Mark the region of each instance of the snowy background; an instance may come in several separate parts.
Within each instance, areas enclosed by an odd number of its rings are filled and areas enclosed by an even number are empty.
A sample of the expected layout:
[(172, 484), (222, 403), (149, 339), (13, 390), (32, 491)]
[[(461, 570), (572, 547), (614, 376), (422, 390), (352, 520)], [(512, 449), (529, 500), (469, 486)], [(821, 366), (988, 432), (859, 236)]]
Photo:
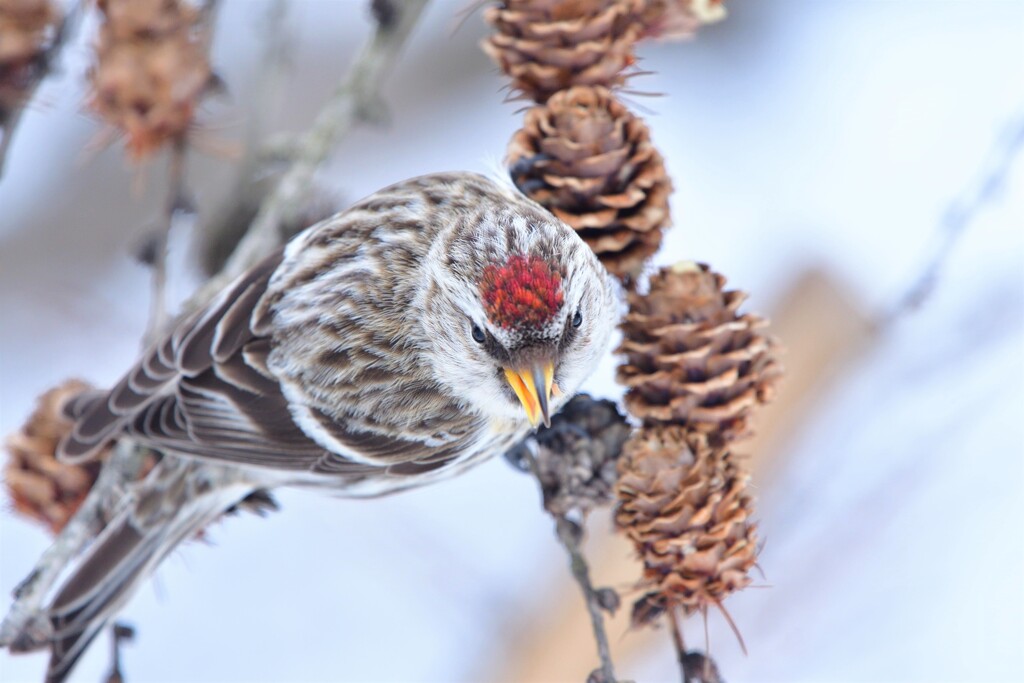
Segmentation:
[[(769, 541), (760, 559), (772, 587), (743, 592), (728, 603), (751, 651), (744, 658), (720, 618), (711, 620), (715, 655), (728, 681), (1024, 681), (1024, 166), (1018, 162), (958, 245), (927, 307), (890, 328), (803, 418), (770, 485), (759, 489), (760, 524)], [(644, 45), (642, 66), (655, 72), (633, 85), (664, 97), (637, 97), (676, 184), (675, 222), (659, 260), (704, 259), (752, 294), (751, 310), (766, 311), (805, 266), (821, 266), (850, 287), (869, 314), (889, 307), (935, 248), (936, 228), (953, 199), (976, 181), (1008, 126), (1024, 118), (1024, 1), (888, 1), (734, 0), (729, 19), (686, 44)], [(568, 572), (532, 482), (497, 459), (455, 481), (379, 501), (342, 501), (282, 491), (283, 511), (266, 519), (236, 517), (212, 529), (213, 547), (195, 543), (176, 552), (123, 613), (141, 632), (124, 654), (129, 681), (491, 681), (511, 632), (535, 606), (545, 587)], [(85, 153), (98, 128), (80, 109), (87, 44), (81, 40), (67, 51), (62, 74), (45, 85), (17, 134), (0, 199), (0, 434), (18, 427), (40, 392), (70, 375), (105, 384), (115, 380), (135, 355), (148, 304), (148, 274), (129, 254), (156, 218), (163, 187), (163, 162), (151, 164), (139, 192), (119, 149)], [(393, 119), (388, 129), (361, 129), (344, 144), (323, 175), (324, 184), (351, 200), (411, 175), (447, 169), (484, 170), (500, 157), (520, 118), (499, 90), (505, 83), (476, 45), (485, 32), (477, 15), (453, 33), (460, 2), (433, 2), (385, 91)], [(292, 17), (300, 37), (279, 123), (282, 130), (304, 128), (371, 27), (362, 2), (294, 2)], [(214, 60), (232, 95), (206, 114), (213, 137), (239, 138), (252, 88), (263, 2), (226, 0), (220, 18)], [(39, 528), (2, 512), (0, 516), (0, 594), (7, 595), (48, 542)], [(204, 211), (231, 187), (225, 159), (192, 154), (189, 178)], [(678, 680), (666, 638), (662, 651), (620, 662), (620, 676), (644, 682)], [(39, 681), (46, 657), (0, 655), (0, 680)], [(75, 680), (100, 681), (109, 653), (101, 640), (77, 668)], [(610, 360), (588, 387), (597, 394), (616, 395)], [(187, 294), (195, 274), (175, 273), (176, 296)], [(187, 235), (175, 239), (178, 262), (185, 262)]]

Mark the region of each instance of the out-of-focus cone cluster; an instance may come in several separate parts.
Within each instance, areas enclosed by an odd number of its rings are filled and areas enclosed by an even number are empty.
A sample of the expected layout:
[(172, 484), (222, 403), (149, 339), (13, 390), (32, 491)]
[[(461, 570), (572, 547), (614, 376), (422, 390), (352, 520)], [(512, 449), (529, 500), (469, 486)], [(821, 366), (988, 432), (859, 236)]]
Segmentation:
[(684, 424), (691, 430), (711, 435), (715, 440), (733, 440), (750, 434), (749, 415), (756, 406), (771, 399), (780, 370), (773, 354), (773, 341), (765, 334), (766, 320), (755, 315), (737, 312), (747, 295), (741, 292), (724, 290), (725, 278), (702, 265), (686, 263), (663, 269), (651, 278), (649, 294), (629, 293), (630, 309), (622, 325), (624, 339), (618, 351), (626, 357), (618, 372), (618, 381), (629, 389), (624, 399), (630, 412), (648, 424)]
[(619, 503), (614, 520), (640, 551), (644, 566), (642, 586), (646, 592), (633, 606), (633, 622), (637, 625), (649, 623), (673, 606), (688, 614), (710, 605), (719, 605), (727, 595), (750, 584), (749, 570), (756, 564), (757, 544), (754, 524), (750, 522), (753, 502), (747, 490), (748, 476), (725, 446), (711, 446), (706, 435), (678, 426), (665, 425), (642, 429), (625, 445), (617, 488)]
[(726, 17), (726, 9), (722, 0), (645, 0), (642, 12), (643, 36), (660, 40), (677, 40), (692, 37), (701, 26), (718, 22)]
[(25, 95), (40, 77), (45, 69), (46, 55), (57, 35), (62, 14), (57, 4), (51, 0), (0, 0), (0, 126), (4, 123), (10, 113), (24, 104)]
[(629, 293), (630, 310), (622, 325), (625, 338), (619, 350), (625, 357), (617, 378), (628, 387), (626, 406), (643, 424), (626, 444), (619, 464), (617, 525), (634, 543), (643, 562), (642, 596), (633, 607), (634, 624), (647, 624), (666, 611), (687, 614), (720, 604), (727, 595), (750, 584), (749, 571), (756, 564), (757, 538), (751, 521), (753, 501), (747, 490), (748, 476), (731, 448), (736, 441), (750, 435), (750, 411), (771, 398), (780, 370), (773, 356), (774, 344), (763, 332), (766, 320), (737, 311), (745, 295), (724, 289), (725, 278), (702, 265), (687, 262), (661, 270), (651, 278), (648, 294)]
[(207, 90), (213, 78), (207, 56), (206, 41), (198, 24), (199, 13), (195, 7), (182, 0), (99, 0), (98, 5), (104, 17), (96, 47), (96, 62), (90, 73), (89, 107), (112, 128), (125, 136), (127, 148), (131, 156), (137, 159), (147, 156), (165, 144), (184, 135), (192, 124), (200, 98)]
[(8, 459), (4, 469), (4, 479), (8, 493), (16, 511), (26, 517), (43, 523), (56, 533), (61, 530), (81, 504), (99, 474), (100, 462), (93, 461), (79, 465), (70, 465), (56, 460), (56, 449), (59, 442), (72, 429), (72, 421), (63, 414), (63, 407), (68, 400), (92, 387), (78, 380), (70, 380), (41, 395), (35, 410), (20, 430), (8, 437), (6, 444)]
[(484, 19), (495, 28), (495, 33), (482, 43), (483, 49), (512, 80), (512, 88), (537, 102), (544, 102), (555, 93), (575, 85), (619, 85), (625, 81), (624, 70), (635, 63), (633, 48), (643, 29), (641, 0), (506, 0), (486, 10)]
[(627, 282), (635, 281), (646, 260), (660, 247), (663, 231), (670, 223), (668, 199), (672, 189), (662, 158), (651, 141), (649, 131), (643, 121), (634, 115), (605, 88), (579, 86), (557, 93), (545, 104), (530, 109), (526, 114), (523, 128), (514, 135), (510, 144), (508, 160), (513, 181), (525, 193), (575, 229), (613, 274)]

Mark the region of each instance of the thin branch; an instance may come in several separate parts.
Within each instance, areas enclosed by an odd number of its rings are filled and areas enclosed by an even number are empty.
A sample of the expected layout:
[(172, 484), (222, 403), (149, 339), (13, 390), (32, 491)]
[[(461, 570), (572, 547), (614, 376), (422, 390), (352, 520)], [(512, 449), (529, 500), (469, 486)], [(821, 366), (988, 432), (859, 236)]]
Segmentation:
[(599, 670), (601, 683), (615, 683), (615, 678), (609, 643), (605, 627), (600, 598), (590, 579), (589, 567), (580, 546), (584, 531), (579, 525), (562, 515), (555, 515), (557, 537), (570, 557), (570, 565), (573, 576), (580, 587), (588, 611), (601, 665)]
[(201, 226), (198, 249), (200, 265), (209, 276), (220, 271), (252, 221), (263, 198), (276, 179), (266, 172), (267, 168), (287, 162), (292, 152), (292, 135), (267, 139), (268, 121), (272, 120), (279, 108), (293, 41), (292, 27), (289, 21), (287, 0), (272, 0), (259, 28), (263, 48), (256, 70), (259, 78), (252, 96), (243, 137), (243, 154), (234, 186), (225, 204), (218, 209), (212, 219)]
[(956, 245), (983, 209), (997, 198), (1005, 183), (1014, 163), (1024, 147), (1024, 113), (1020, 113), (1005, 126), (974, 180), (956, 197), (950, 202), (937, 227), (934, 248), (925, 263), (893, 305), (878, 316), (876, 326), (880, 328), (887, 327), (902, 317), (920, 308), (931, 295)]
[(154, 342), (166, 327), (168, 318), (166, 304), (167, 261), (169, 235), (177, 216), (190, 210), (185, 188), (185, 158), (187, 147), (186, 136), (179, 136), (171, 144), (168, 174), (168, 191), (163, 218), (160, 225), (153, 236), (152, 251), (146, 256), (151, 256), (152, 277), (150, 315), (144, 339), (144, 347)]
[[(188, 147), (188, 131), (172, 139), (170, 147), (170, 158), (168, 170), (168, 188), (162, 220), (154, 235), (150, 250), (152, 273), (151, 302), (149, 320), (143, 340), (144, 347), (155, 341), (166, 329), (168, 322), (166, 299), (167, 265), (169, 236), (177, 218), (185, 214), (194, 214), (194, 209), (186, 194), (185, 179), (186, 154)], [(219, 0), (205, 0), (196, 24), (203, 50), (208, 59), (212, 44)]]
[[(590, 617), (592, 629), (601, 666), (591, 674), (588, 683), (615, 683), (616, 679), (602, 610), (602, 601), (599, 591), (595, 589), (591, 581), (589, 566), (581, 548), (584, 532), (582, 525), (570, 520), (565, 513), (556, 512), (549, 507), (545, 507), (555, 520), (557, 538), (569, 556), (572, 575), (580, 588)], [(516, 455), (523, 460), (544, 492), (544, 481), (537, 461), (538, 445), (536, 439), (528, 439), (523, 445), (523, 449)]]
[(131, 626), (116, 621), (111, 628), (111, 668), (106, 677), (103, 683), (124, 683), (124, 677), (121, 666), (121, 652), (122, 642), (131, 642), (135, 636), (135, 631)]
[(27, 100), (33, 96), (35, 90), (38, 85), (38, 80), (36, 85), (31, 86), (29, 91), (26, 95), (26, 102), (9, 113), (4, 121), (0, 122), (0, 179), (2, 179), (7, 156), (9, 151), (15, 130), (20, 122)]
[(686, 650), (683, 635), (678, 616), (677, 610), (674, 606), (669, 608), (667, 617), (670, 625), (670, 629), (673, 643), (679, 665), (683, 683), (692, 683), (688, 674), (686, 664)]
[(572, 574), (581, 589), (588, 610), (601, 667), (590, 674), (587, 683), (614, 683), (615, 679), (603, 612), (614, 614), (621, 604), (618, 594), (611, 588), (595, 589), (591, 581), (589, 567), (581, 548), (584, 532), (582, 524), (590, 510), (613, 503), (617, 462), (632, 428), (613, 402), (581, 394), (574, 397), (553, 417), (551, 425), (528, 437), (506, 454), (506, 459), (518, 470), (531, 473), (540, 487), (544, 508), (555, 520), (557, 538), (569, 555)]
[[(677, 607), (673, 607), (668, 610), (667, 616), (673, 643), (680, 669), (681, 678), (683, 683), (723, 683), (717, 666), (710, 656), (697, 650), (686, 651)], [(707, 623), (705, 617), (705, 646), (707, 649)]]
[(199, 300), (205, 300), (278, 247), (282, 239), (281, 226), (304, 205), (315, 172), (352, 128), (363, 122), (376, 123), (383, 119), (385, 110), (380, 99), (380, 89), (395, 64), (398, 55), (426, 5), (428, 0), (389, 0), (388, 20), (378, 22), (375, 34), (354, 61), (347, 76), (321, 110), (311, 127), (295, 140), (292, 164), (273, 191), (265, 198), (252, 224), (221, 272), (207, 283), (198, 294)]

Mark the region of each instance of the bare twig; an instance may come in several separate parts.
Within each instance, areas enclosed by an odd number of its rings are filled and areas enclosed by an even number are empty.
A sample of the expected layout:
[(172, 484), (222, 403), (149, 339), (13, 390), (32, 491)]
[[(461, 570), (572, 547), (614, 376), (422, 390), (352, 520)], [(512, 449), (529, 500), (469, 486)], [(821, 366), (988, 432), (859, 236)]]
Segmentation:
[(878, 316), (876, 324), (877, 328), (885, 328), (902, 317), (920, 308), (933, 292), (939, 277), (956, 245), (981, 211), (998, 196), (1015, 161), (1024, 147), (1024, 113), (1020, 113), (1005, 126), (974, 180), (956, 197), (949, 204), (936, 229), (935, 245), (924, 265), (892, 306)]
[[(615, 683), (614, 669), (602, 610), (608, 601), (602, 598), (602, 592), (594, 588), (591, 581), (589, 567), (581, 548), (584, 532), (582, 524), (573, 521), (564, 513), (547, 508), (555, 521), (557, 538), (570, 557), (570, 566), (574, 579), (580, 587), (590, 618), (601, 668), (594, 670), (587, 683)], [(545, 482), (537, 462), (537, 441), (529, 438), (518, 451), (517, 458), (522, 460), (537, 480), (543, 492)]]
[(589, 615), (600, 661), (600, 679), (592, 673), (591, 680), (597, 679), (602, 683), (616, 683), (608, 639), (605, 627), (600, 595), (591, 582), (589, 568), (581, 548), (583, 530), (581, 526), (562, 515), (555, 515), (557, 537), (570, 557), (570, 566), (574, 578), (581, 588)]
[(185, 159), (187, 144), (186, 136), (180, 136), (171, 143), (170, 160), (168, 172), (168, 191), (163, 218), (160, 225), (152, 236), (152, 244), (147, 256), (151, 257), (152, 279), (150, 314), (143, 345), (147, 346), (156, 340), (166, 327), (167, 321), (166, 292), (168, 239), (177, 216), (191, 212), (190, 204), (185, 193)]
[(667, 616), (670, 626), (670, 630), (674, 647), (682, 676), (683, 683), (691, 683), (690, 678), (687, 673), (686, 666), (686, 650), (682, 630), (679, 623), (679, 618), (676, 609), (670, 608), (668, 611)]
[(584, 393), (571, 399), (554, 417), (551, 425), (530, 436), (506, 454), (506, 459), (519, 470), (529, 472), (536, 478), (541, 490), (544, 508), (555, 520), (557, 538), (569, 555), (572, 574), (582, 591), (590, 618), (601, 666), (591, 674), (588, 683), (614, 683), (615, 677), (604, 621), (603, 610), (614, 614), (620, 603), (618, 594), (611, 588), (595, 589), (591, 581), (589, 567), (582, 551), (583, 523), (590, 510), (613, 503), (616, 464), (632, 428), (612, 401), (595, 399)]
[(124, 677), (121, 665), (121, 648), (122, 642), (131, 642), (135, 636), (135, 629), (128, 625), (120, 622), (115, 622), (111, 628), (111, 669), (103, 683), (124, 683)]
[(286, 171), (278, 184), (263, 201), (255, 219), (220, 273), (209, 281), (198, 293), (199, 300), (206, 299), (279, 246), (282, 239), (281, 225), (302, 208), (307, 198), (315, 172), (349, 131), (360, 122), (381, 122), (385, 111), (379, 95), (381, 86), (393, 67), (400, 51), (426, 5), (428, 0), (386, 0), (390, 10), (377, 13), (378, 17), (386, 15), (388, 22), (379, 21), (374, 35), (357, 57), (344, 80), (321, 110), (310, 128), (295, 139), (291, 167)]
[[(168, 321), (166, 302), (167, 263), (169, 235), (178, 216), (195, 213), (186, 193), (185, 180), (185, 164), (188, 145), (188, 133), (184, 132), (173, 139), (170, 146), (170, 158), (168, 172), (168, 191), (161, 223), (152, 237), (149, 253), (152, 270), (152, 288), (149, 320), (143, 340), (144, 347), (155, 341), (165, 331)], [(206, 0), (197, 21), (197, 27), (204, 53), (208, 56), (211, 48), (218, 5), (218, 0)]]
[[(0, 179), (2, 179), (7, 156), (9, 151), (15, 130), (20, 122), (24, 109), (24, 105), (12, 111), (11, 111), (0, 124)], [(33, 93), (39, 81), (35, 85), (31, 86), (30, 92), (26, 94), (26, 99), (31, 99)]]
[(292, 150), (291, 136), (286, 136), (284, 141), (278, 139), (266, 140), (268, 125), (279, 108), (281, 88), (284, 83), (289, 60), (293, 34), (288, 17), (288, 0), (273, 0), (268, 7), (260, 32), (263, 49), (257, 69), (259, 79), (252, 97), (246, 122), (243, 140), (243, 156), (240, 161), (237, 179), (225, 205), (218, 209), (211, 220), (202, 225), (199, 237), (199, 261), (205, 272), (211, 276), (220, 271), (253, 220), (262, 200), (277, 179), (267, 172), (268, 168), (287, 162)]
[(677, 608), (670, 608), (666, 615), (670, 625), (670, 632), (680, 668), (680, 672), (683, 683), (723, 683), (720, 676), (717, 666), (710, 656), (697, 650), (687, 651), (685, 646)]

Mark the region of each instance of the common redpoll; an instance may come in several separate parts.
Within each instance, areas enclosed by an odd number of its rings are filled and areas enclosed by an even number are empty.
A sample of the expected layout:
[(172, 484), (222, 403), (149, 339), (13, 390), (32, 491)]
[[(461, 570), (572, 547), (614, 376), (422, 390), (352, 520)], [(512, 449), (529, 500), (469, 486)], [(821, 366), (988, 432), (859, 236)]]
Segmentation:
[(242, 276), (209, 305), (183, 321), (166, 338), (154, 345), (111, 391), (76, 397), (66, 409), (78, 422), (61, 447), (61, 458), (75, 462), (89, 459), (112, 440), (124, 436), (165, 455), (144, 480), (129, 490), (123, 506), (75, 567), (47, 609), (51, 655), (49, 680), (63, 679), (87, 645), (158, 563), (176, 546), (251, 493), (281, 485), (311, 485), (347, 495), (377, 495), (427, 483), (504, 452), (571, 398), (605, 351), (619, 312), (614, 282), (577, 234), (534, 202), (475, 173), (428, 175), (391, 186), (297, 235), (287, 246)]

